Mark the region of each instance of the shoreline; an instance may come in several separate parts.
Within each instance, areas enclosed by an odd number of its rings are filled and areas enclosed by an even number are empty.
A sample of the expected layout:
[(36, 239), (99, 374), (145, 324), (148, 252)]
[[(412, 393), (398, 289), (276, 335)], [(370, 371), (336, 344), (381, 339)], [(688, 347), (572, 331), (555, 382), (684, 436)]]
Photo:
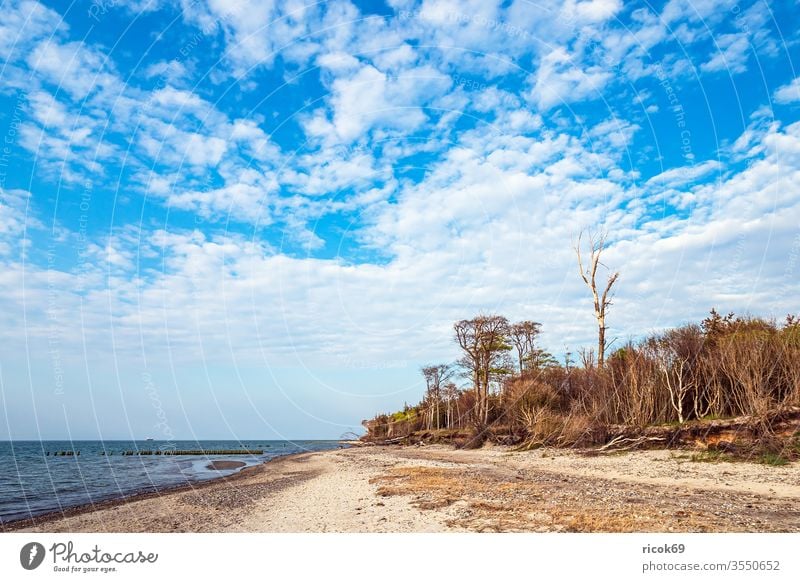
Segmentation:
[(233, 473), (176, 485), (168, 485), (152, 490), (141, 490), (122, 495), (118, 495), (96, 502), (89, 502), (71, 506), (61, 510), (49, 510), (40, 514), (33, 516), (0, 523), (0, 532), (10, 532), (58, 521), (62, 519), (91, 513), (108, 509), (135, 502), (188, 491), (197, 490), (224, 482), (233, 482), (237, 479), (243, 479), (271, 464), (291, 457), (315, 454), (322, 451), (304, 451), (276, 456), (256, 465), (245, 466)]
[(777, 467), (737, 462), (697, 462), (687, 450), (636, 451), (590, 457), (579, 451), (549, 448), (523, 452), (495, 445), (476, 450), (458, 450), (443, 445), (422, 447), (374, 446), (289, 454), (205, 483), (97, 504), (16, 523), (5, 531), (57, 532), (349, 532), (354, 533), (499, 532), (800, 532), (800, 463)]

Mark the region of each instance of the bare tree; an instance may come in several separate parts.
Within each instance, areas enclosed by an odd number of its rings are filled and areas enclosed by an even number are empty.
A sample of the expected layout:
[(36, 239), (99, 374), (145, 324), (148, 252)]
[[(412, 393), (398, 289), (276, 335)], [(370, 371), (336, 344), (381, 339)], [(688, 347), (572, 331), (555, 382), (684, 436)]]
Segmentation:
[(670, 403), (677, 415), (679, 424), (686, 421), (686, 397), (694, 387), (689, 378), (688, 370), (692, 362), (693, 355), (680, 350), (677, 345), (677, 334), (673, 330), (672, 334), (668, 334), (651, 340), (648, 346), (651, 357), (655, 363), (663, 378), (664, 385), (669, 395)]
[(442, 390), (445, 384), (452, 375), (452, 370), (448, 364), (438, 364), (423, 367), (421, 370), (426, 382), (426, 397), (429, 407), (429, 415), (428, 428), (433, 429), (435, 424), (436, 430), (440, 428), (440, 421), (441, 415), (440, 408), (443, 398)]
[(540, 333), (541, 323), (530, 321), (522, 321), (511, 325), (509, 331), (509, 337), (517, 353), (518, 359), (519, 373), (522, 374), (523, 370), (530, 365), (530, 360), (534, 353), (536, 339)]
[(481, 401), (482, 395), (480, 361), (480, 342), (478, 326), (474, 320), (460, 320), (454, 324), (455, 339), (465, 355), (456, 363), (460, 367), (471, 376), (473, 388), (475, 392), (475, 416), (481, 418)]
[(477, 422), (484, 426), (488, 423), (489, 403), (489, 385), (491, 376), (510, 347), (507, 343), (509, 324), (507, 318), (497, 315), (480, 315), (470, 320), (462, 320), (454, 324), (455, 338), (464, 353), (464, 357), (459, 361), (459, 365), (471, 374), (476, 395), (475, 404), (475, 417)]
[(606, 329), (606, 309), (612, 304), (611, 295), (612, 288), (620, 276), (619, 272), (611, 273), (608, 277), (605, 287), (602, 292), (598, 292), (597, 279), (598, 266), (602, 264), (600, 258), (605, 246), (605, 234), (595, 235), (589, 234), (590, 250), (588, 266), (584, 267), (581, 246), (583, 233), (581, 233), (574, 247), (577, 257), (579, 272), (581, 277), (590, 290), (593, 297), (595, 317), (598, 324), (598, 335), (597, 358), (598, 367), (602, 367), (604, 363), (604, 356), (606, 344), (605, 335)]
[[(456, 384), (452, 382), (449, 382), (443, 386), (443, 394), (446, 404), (446, 420), (445, 422), (446, 428), (460, 428), (461, 415), (460, 412), (459, 401), (460, 393)], [(455, 405), (455, 411), (452, 409)]]

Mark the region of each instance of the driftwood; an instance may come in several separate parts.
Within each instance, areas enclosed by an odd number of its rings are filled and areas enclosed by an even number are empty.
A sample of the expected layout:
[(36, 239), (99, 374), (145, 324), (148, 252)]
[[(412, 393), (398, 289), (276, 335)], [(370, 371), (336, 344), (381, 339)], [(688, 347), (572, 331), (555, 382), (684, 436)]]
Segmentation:
[(732, 447), (738, 444), (749, 445), (771, 438), (790, 438), (800, 435), (800, 407), (791, 407), (760, 417), (744, 416), (735, 418), (704, 421), (691, 421), (678, 425), (666, 425), (642, 427), (635, 427), (620, 425), (609, 426), (604, 444), (595, 451), (599, 452), (609, 452), (642, 448), (662, 447), (673, 448), (719, 448)]
[(406, 435), (402, 436), (389, 439), (377, 440), (373, 440), (367, 441), (371, 444), (381, 446), (379, 445), (384, 445), (400, 443), (401, 441), (409, 439), (410, 435)]
[(373, 446), (375, 443), (369, 441), (358, 439), (353, 439), (349, 440), (340, 440), (339, 443), (340, 445), (345, 446), (356, 447)]
[(632, 450), (630, 449), (643, 448), (646, 444), (657, 443), (662, 443), (665, 441), (665, 437), (649, 437), (627, 438), (619, 435), (598, 449), (596, 450), (599, 452)]

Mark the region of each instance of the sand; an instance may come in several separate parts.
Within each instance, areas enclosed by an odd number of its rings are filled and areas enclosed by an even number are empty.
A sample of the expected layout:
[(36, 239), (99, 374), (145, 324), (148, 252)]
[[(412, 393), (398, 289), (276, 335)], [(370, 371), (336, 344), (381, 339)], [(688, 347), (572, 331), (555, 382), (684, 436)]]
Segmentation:
[(247, 468), (232, 476), (178, 490), (146, 495), (13, 525), (5, 529), (46, 532), (330, 532), (562, 531), (733, 532), (800, 531), (800, 463), (777, 467), (741, 462), (693, 462), (688, 451), (643, 451), (592, 457), (573, 451), (546, 449), (521, 453), (497, 446), (468, 452), (441, 446), (423, 447), (365, 447), (303, 454), (280, 458), (260, 466)]
[(214, 461), (205, 466), (207, 469), (220, 471), (238, 469), (244, 467), (246, 463), (239, 461), (228, 461), (223, 460), (219, 461)]

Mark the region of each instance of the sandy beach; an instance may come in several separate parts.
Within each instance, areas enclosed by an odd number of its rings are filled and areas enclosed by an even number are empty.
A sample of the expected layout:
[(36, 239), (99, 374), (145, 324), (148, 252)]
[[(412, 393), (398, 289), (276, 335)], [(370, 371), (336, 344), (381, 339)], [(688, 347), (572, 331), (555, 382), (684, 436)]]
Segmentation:
[(598, 456), (554, 448), (520, 453), (500, 446), (468, 451), (441, 446), (418, 447), (366, 447), (293, 455), (243, 470), (235, 475), (189, 488), (113, 501), (61, 515), (51, 515), (29, 522), (6, 526), (6, 530), (53, 532), (441, 532), (451, 531), (530, 532), (800, 532), (800, 463), (777, 467), (739, 462), (693, 462), (689, 451), (644, 451)]

